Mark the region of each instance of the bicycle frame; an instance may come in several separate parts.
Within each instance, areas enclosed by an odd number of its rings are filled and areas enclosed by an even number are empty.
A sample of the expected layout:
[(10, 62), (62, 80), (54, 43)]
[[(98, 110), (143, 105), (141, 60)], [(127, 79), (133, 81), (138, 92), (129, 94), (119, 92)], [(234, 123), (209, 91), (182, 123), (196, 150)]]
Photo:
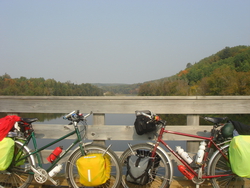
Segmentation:
[(27, 155), (20, 157), (17, 161), (16, 159), (16, 163), (23, 160), (32, 155), (36, 156), (38, 165), (40, 167), (42, 167), (42, 163), (43, 164), (41, 159), (40, 152), (49, 147), (67, 138), (72, 135), (76, 134), (77, 136), (77, 137), (73, 142), (60, 156), (56, 158), (46, 170), (48, 172), (53, 169), (54, 166), (70, 151), (73, 147), (79, 143), (79, 147), (81, 148), (82, 154), (83, 155), (85, 155), (82, 144), (82, 140), (79, 129), (77, 123), (78, 122), (74, 122), (74, 128), (75, 130), (63, 136), (44, 146), (40, 148), (37, 147), (37, 143), (36, 141), (35, 134), (33, 131), (31, 134), (25, 141), (22, 148), (20, 148), (20, 152), (23, 148), (23, 147), (28, 145), (31, 139), (34, 147), (34, 151), (31, 152)]
[[(219, 146), (213, 141), (214, 137), (212, 133), (210, 137), (205, 137), (196, 135), (183, 133), (174, 131), (166, 130), (164, 126), (162, 127), (161, 127), (160, 131), (153, 149), (152, 155), (154, 156), (156, 152), (157, 148), (160, 143), (164, 145), (182, 164), (196, 177), (198, 177), (198, 173), (184, 160), (182, 159), (180, 155), (176, 152), (162, 139), (164, 133), (165, 134), (172, 134), (189, 137), (196, 138), (204, 140), (207, 140), (208, 142), (204, 156), (203, 160), (203, 164), (201, 167), (203, 170), (205, 166), (205, 161), (207, 160), (210, 148), (213, 146), (215, 146), (220, 153), (228, 160), (228, 158), (223, 152)], [(222, 175), (216, 175), (210, 176), (204, 175), (200, 178), (204, 179), (209, 178), (214, 178), (226, 176), (230, 175), (232, 174), (224, 174)]]

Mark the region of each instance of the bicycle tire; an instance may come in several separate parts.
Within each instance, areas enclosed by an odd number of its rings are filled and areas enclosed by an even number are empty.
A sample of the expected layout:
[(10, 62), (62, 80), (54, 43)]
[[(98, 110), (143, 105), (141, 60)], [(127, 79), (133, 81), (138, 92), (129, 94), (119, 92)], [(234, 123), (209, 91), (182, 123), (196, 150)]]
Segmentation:
[[(104, 146), (95, 144), (91, 144), (83, 146), (86, 153), (86, 154), (93, 153), (104, 153), (108, 155), (110, 157), (111, 161), (111, 178), (104, 184), (97, 186), (99, 188), (118, 188), (121, 182), (121, 166), (119, 160), (117, 156), (112, 150), (108, 149)], [(66, 172), (66, 178), (70, 187), (78, 188), (87, 187), (82, 185), (79, 182), (79, 176), (78, 171), (76, 165), (76, 161), (82, 156), (80, 148), (78, 148), (72, 153), (66, 163), (66, 168), (65, 166)]]
[(0, 187), (9, 188), (14, 188), (12, 187), (19, 188), (26, 188), (29, 186), (33, 179), (33, 174), (28, 172), (31, 172), (30, 167), (32, 165), (34, 165), (33, 160), (29, 157), (17, 163), (14, 162), (18, 160), (19, 156), (20, 157), (28, 154), (29, 152), (26, 148), (22, 148), (22, 150), (19, 149), (23, 146), (22, 145), (20, 142), (15, 142), (14, 156), (11, 165), (4, 171), (0, 171)]
[(156, 170), (154, 170), (155, 173), (151, 175), (155, 178), (147, 184), (145, 185), (140, 185), (132, 183), (126, 181), (127, 165), (127, 158), (132, 155), (134, 155), (133, 152), (137, 153), (136, 152), (136, 150), (139, 150), (152, 151), (153, 147), (152, 145), (144, 143), (141, 144), (138, 144), (131, 146), (131, 150), (129, 147), (126, 151), (124, 151), (120, 158), (120, 163), (121, 161), (123, 175), (122, 176), (122, 184), (124, 188), (147, 188), (151, 187), (158, 188), (165, 188), (169, 187), (172, 180), (172, 164), (170, 160), (162, 151), (157, 148), (156, 153), (160, 158), (160, 163)]
[[(230, 167), (230, 165), (229, 163), (223, 156), (219, 151), (215, 151), (217, 152), (212, 156), (210, 160), (211, 160), (208, 166), (208, 175), (214, 175), (233, 174), (228, 176), (216, 178), (211, 178), (211, 182), (214, 188), (242, 188), (247, 186), (248, 187), (249, 187), (249, 179), (240, 177), (234, 174), (233, 173)], [(226, 155), (228, 155), (229, 145), (227, 145), (223, 147), (222, 150)], [(246, 183), (246, 181), (248, 181), (248, 186)]]

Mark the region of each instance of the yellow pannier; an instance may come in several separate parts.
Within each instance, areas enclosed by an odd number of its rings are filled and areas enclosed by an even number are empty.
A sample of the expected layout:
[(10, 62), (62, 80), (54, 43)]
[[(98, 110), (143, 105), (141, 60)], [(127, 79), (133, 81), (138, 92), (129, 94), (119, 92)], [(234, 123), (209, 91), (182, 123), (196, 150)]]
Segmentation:
[(80, 175), (80, 183), (85, 186), (97, 186), (106, 183), (107, 180), (110, 179), (111, 164), (110, 159), (108, 155), (104, 155), (100, 153), (96, 153), (94, 154), (89, 154), (85, 156), (80, 157), (77, 161), (76, 163), (79, 175)]
[(0, 142), (0, 171), (3, 171), (7, 169), (11, 163), (13, 158), (14, 152), (14, 143), (13, 139), (9, 138), (5, 138), (1, 141)]
[(229, 150), (229, 158), (231, 166), (232, 171), (236, 174), (241, 177), (250, 178), (250, 165), (249, 161), (250, 149), (250, 136), (246, 135), (244, 135), (234, 136), (230, 143)]

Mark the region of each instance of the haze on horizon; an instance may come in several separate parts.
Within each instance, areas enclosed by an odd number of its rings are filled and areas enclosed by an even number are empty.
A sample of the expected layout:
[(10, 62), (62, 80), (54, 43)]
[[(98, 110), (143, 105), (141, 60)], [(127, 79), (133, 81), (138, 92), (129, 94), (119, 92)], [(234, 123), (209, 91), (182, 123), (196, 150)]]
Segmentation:
[(237, 1), (220, 0), (202, 1), (197, 0), (181, 1), (159, 0), (155, 1), (143, 0), (135, 1), (131, 0), (121, 1), (108, 0), (104, 1), (99, 0), (95, 1), (79, 0), (72, 1), (60, 0), (47, 0), (39, 1), (25, 0), (21, 1), (14, 0), (10, 1), (0, 1), (0, 60), (1, 66), (0, 75), (8, 74), (13, 78), (18, 78), (22, 76), (29, 78), (37, 78), (54, 79), (61, 82), (69, 81), (77, 84), (86, 83), (121, 83), (128, 84), (139, 83), (171, 76), (186, 68), (187, 63), (195, 63), (227, 47), (250, 44), (250, 10), (250, 1), (241, 0)]

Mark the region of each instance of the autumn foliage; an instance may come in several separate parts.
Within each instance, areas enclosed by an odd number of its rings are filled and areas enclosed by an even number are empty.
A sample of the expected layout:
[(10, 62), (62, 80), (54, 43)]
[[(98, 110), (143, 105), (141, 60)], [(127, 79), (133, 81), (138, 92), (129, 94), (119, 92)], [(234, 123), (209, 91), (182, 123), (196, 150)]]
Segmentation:
[(103, 95), (103, 91), (99, 88), (90, 84), (81, 84), (79, 85), (69, 82), (64, 83), (58, 82), (53, 79), (35, 78), (31, 78), (29, 79), (25, 77), (15, 78), (11, 78), (8, 74), (4, 74), (6, 75), (0, 76), (0, 95), (29, 96), (98, 96)]
[(232, 48), (226, 47), (226, 48), (211, 56), (203, 59), (199, 62), (191, 66), (189, 65), (186, 69), (181, 71), (177, 74), (163, 81), (164, 80), (153, 82), (148, 82), (141, 85), (139, 91), (138, 95), (147, 96), (175, 96), (210, 95), (250, 95), (250, 46), (237, 46)]

